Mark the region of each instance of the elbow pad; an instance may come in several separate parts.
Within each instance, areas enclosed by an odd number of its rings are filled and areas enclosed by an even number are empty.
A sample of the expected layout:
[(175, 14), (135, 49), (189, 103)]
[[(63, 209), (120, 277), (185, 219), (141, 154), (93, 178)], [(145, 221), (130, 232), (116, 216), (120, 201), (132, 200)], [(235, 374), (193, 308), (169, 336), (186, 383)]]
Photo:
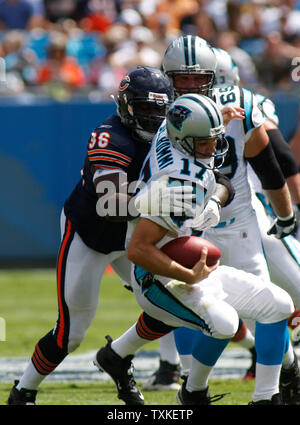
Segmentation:
[(234, 198), (235, 194), (235, 190), (229, 178), (224, 175), (218, 171), (216, 170), (214, 170), (214, 172), (216, 183), (220, 184), (226, 187), (226, 188), (228, 192), (228, 198), (226, 202), (223, 206), (224, 207), (230, 204)]
[(285, 180), (282, 172), (273, 150), (270, 142), (256, 157), (246, 158), (250, 164), (260, 180), (264, 190), (274, 190), (282, 188), (285, 184)]
[(295, 159), (290, 147), (283, 137), (282, 133), (277, 129), (273, 129), (271, 130), (267, 130), (267, 133), (276, 157), (280, 165), (283, 174), (285, 178), (287, 178), (298, 173), (298, 167)]

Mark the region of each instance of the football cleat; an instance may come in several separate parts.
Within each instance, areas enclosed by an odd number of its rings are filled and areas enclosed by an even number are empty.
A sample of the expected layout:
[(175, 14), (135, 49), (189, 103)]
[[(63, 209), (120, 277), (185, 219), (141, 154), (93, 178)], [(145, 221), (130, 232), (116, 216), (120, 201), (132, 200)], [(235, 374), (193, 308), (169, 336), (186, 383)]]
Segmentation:
[(247, 404), (254, 406), (252, 405), (283, 405), (282, 399), (280, 393), (276, 393), (278, 394), (274, 394), (270, 400), (259, 400), (255, 402), (253, 401)]
[(23, 388), (22, 387), (19, 391), (16, 387), (20, 381), (16, 380), (15, 380), (13, 388), (11, 389), (9, 397), (7, 401), (7, 405), (35, 405), (35, 401), (37, 392), (37, 390), (31, 390)]
[(211, 398), (208, 387), (206, 389), (198, 391), (194, 391), (190, 392), (191, 391), (186, 390), (186, 380), (184, 380), (184, 381), (181, 388), (178, 392), (176, 397), (179, 404), (182, 405), (209, 405), (213, 402), (217, 401), (223, 398), (227, 393), (222, 394), (213, 396)]
[(158, 369), (143, 386), (144, 389), (149, 390), (155, 390), (159, 391), (168, 390), (179, 390), (181, 386), (180, 385), (180, 375), (181, 369), (180, 364), (174, 365), (166, 361), (160, 360), (159, 368)]
[(284, 404), (291, 405), (300, 405), (300, 372), (296, 355), (294, 361), (291, 367), (287, 369), (282, 367), (281, 369), (280, 382), (279, 387), (282, 399)]
[(139, 390), (133, 377), (133, 367), (132, 360), (134, 356), (130, 355), (122, 359), (111, 347), (112, 340), (110, 336), (106, 336), (108, 343), (97, 352), (94, 360), (94, 364), (100, 371), (105, 372), (113, 379), (116, 385), (118, 393), (118, 398), (124, 401), (126, 405), (144, 405), (144, 398), (142, 394)]
[(254, 347), (253, 348), (249, 350), (251, 354), (251, 365), (247, 370), (245, 375), (242, 380), (244, 381), (251, 380), (255, 379), (256, 363), (256, 351)]

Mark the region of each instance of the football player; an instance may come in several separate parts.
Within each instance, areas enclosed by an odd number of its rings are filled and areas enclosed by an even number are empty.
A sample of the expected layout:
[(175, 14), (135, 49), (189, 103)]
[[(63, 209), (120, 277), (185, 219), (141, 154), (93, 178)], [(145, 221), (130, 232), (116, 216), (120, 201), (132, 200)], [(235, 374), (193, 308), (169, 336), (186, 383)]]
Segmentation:
[[(269, 274), (263, 251), (257, 219), (251, 203), (251, 189), (247, 176), (247, 162), (251, 165), (261, 182), (263, 189), (266, 191), (277, 216), (270, 230), (277, 238), (281, 238), (291, 233), (295, 226), (295, 216), (291, 208), (290, 195), (263, 124), (264, 118), (259, 109), (257, 100), (251, 92), (237, 86), (227, 86), (212, 91), (213, 77), (214, 72), (212, 56), (207, 53), (208, 57), (204, 55), (210, 48), (201, 41), (188, 36), (174, 41), (167, 50), (163, 62), (163, 68), (165, 72), (172, 80), (175, 92), (183, 93), (186, 87), (186, 92), (199, 92), (214, 97), (218, 105), (237, 105), (245, 108), (245, 120), (233, 120), (226, 126), (226, 135), (230, 145), (229, 152), (220, 171), (228, 176), (235, 187), (236, 193), (234, 201), (227, 207), (222, 209), (220, 223), (214, 228), (207, 229), (203, 236), (218, 246), (222, 253), (222, 263), (253, 273), (267, 280), (269, 279)], [(284, 364), (290, 375), (289, 382), (294, 381), (294, 391), (299, 395), (299, 370), (295, 365), (296, 359), (290, 343), (284, 359)], [(254, 335), (254, 324), (248, 321), (248, 326)], [(176, 339), (180, 345), (179, 331), (176, 335)], [(288, 206), (284, 213), (281, 209), (283, 205)], [(289, 398), (294, 400), (295, 393)], [(199, 85), (195, 84), (197, 77)]]
[[(260, 110), (256, 99), (250, 91), (232, 85), (213, 90), (214, 78), (217, 68), (217, 59), (215, 53), (205, 40), (198, 37), (186, 36), (177, 39), (171, 43), (164, 56), (162, 68), (172, 81), (176, 95), (191, 92), (201, 93), (213, 97), (219, 106), (230, 105), (245, 107), (245, 120), (233, 120), (226, 126), (226, 135), (230, 145), (229, 152), (220, 171), (230, 178), (236, 190), (236, 196), (233, 202), (228, 207), (221, 210), (221, 219), (216, 228), (211, 228), (206, 231), (204, 236), (218, 246), (222, 253), (222, 264), (230, 265), (250, 272), (269, 280), (269, 273), (262, 245), (257, 218), (251, 203), (251, 189), (247, 176), (247, 162), (251, 163), (263, 182), (264, 188), (268, 190), (269, 195), (273, 197), (281, 192), (280, 198), (271, 200), (276, 211), (276, 206), (289, 205), (285, 213), (277, 211), (278, 216), (287, 219), (280, 222), (285, 228), (283, 234), (291, 233), (295, 225), (295, 218), (290, 206), (289, 193), (281, 171), (271, 148), (268, 137), (263, 126), (264, 118)], [(235, 341), (247, 332), (247, 339), (243, 342), (250, 349), (254, 342), (252, 335), (243, 328), (242, 323), (240, 331), (233, 340)], [(160, 352), (169, 353), (171, 349), (170, 337), (160, 339)], [(294, 356), (291, 346), (285, 358), (287, 365), (291, 367), (294, 363)], [(180, 331), (176, 331), (176, 339), (180, 347), (184, 346), (187, 354), (187, 345), (179, 342), (179, 335)], [(233, 77), (237, 75), (237, 69), (230, 59), (229, 64), (232, 69)], [(217, 76), (219, 82), (224, 83), (224, 74), (220, 73)], [(152, 388), (157, 385), (157, 376), (153, 376)], [(181, 360), (184, 364), (190, 356), (181, 356)], [(279, 237), (281, 232), (280, 228), (276, 224)], [(253, 332), (253, 323), (248, 323)], [(264, 167), (267, 161), (269, 167)], [(189, 368), (183, 364), (183, 369)]]
[[(191, 234), (202, 227), (201, 217), (205, 212), (205, 207), (212, 199), (216, 184), (213, 169), (222, 163), (227, 147), (223, 148), (225, 130), (219, 108), (209, 97), (192, 93), (178, 97), (169, 108), (166, 119), (154, 139), (141, 175), (147, 183), (148, 190), (154, 190), (156, 182), (162, 175), (167, 175), (169, 184), (181, 185), (192, 184), (196, 193), (195, 207), (197, 214), (192, 216), (156, 215), (143, 214), (128, 225), (128, 257), (132, 262), (132, 288), (147, 320), (140, 320), (126, 332), (127, 346), (123, 336), (114, 341), (109, 340), (108, 344), (97, 352), (95, 362), (98, 367), (111, 375), (118, 384), (118, 363), (142, 346), (142, 337), (139, 345), (131, 346), (136, 330), (146, 339), (149, 324), (153, 318), (160, 321), (163, 327), (177, 328), (183, 326), (196, 331), (190, 371), (177, 395), (178, 404), (209, 405), (215, 398), (209, 396), (208, 379), (211, 370), (237, 329), (239, 320), (238, 316), (251, 318), (256, 321), (257, 375), (252, 404), (280, 404), (279, 385), (279, 375), (287, 337), (286, 319), (293, 309), (293, 304), (289, 295), (281, 288), (252, 274), (226, 266), (206, 266), (207, 251), (203, 250), (201, 258), (190, 270), (167, 257), (159, 248), (174, 238)], [(225, 208), (235, 201), (231, 198), (225, 204)], [(214, 194), (212, 202), (219, 203)]]
[[(233, 202), (221, 211), (223, 218), (217, 228), (208, 230), (207, 238), (221, 248), (223, 262), (251, 272), (269, 281), (269, 274), (262, 247), (256, 215), (251, 204), (251, 191), (247, 176), (247, 171), (245, 157), (251, 163), (262, 180), (263, 186), (268, 192), (274, 209), (282, 221), (275, 220), (273, 229), (278, 237), (291, 233), (295, 224), (295, 220), (288, 190), (283, 175), (270, 146), (268, 137), (262, 125), (264, 119), (251, 92), (235, 87), (228, 94), (223, 88), (213, 92), (213, 85), (216, 66), (216, 57), (210, 46), (199, 37), (187, 36), (175, 40), (167, 49), (163, 62), (163, 69), (172, 81), (176, 95), (192, 92), (200, 93), (209, 96), (214, 95), (220, 107), (229, 104), (245, 107), (246, 115), (243, 121), (233, 120), (228, 124), (226, 131), (230, 149), (223, 165), (222, 171), (227, 173), (234, 183), (237, 194)], [(294, 353), (290, 343), (284, 358), (284, 364), (293, 376), (289, 381), (299, 381), (298, 373), (294, 366)], [(180, 343), (180, 331), (176, 331), (177, 347), (184, 345)], [(182, 368), (189, 370), (189, 362)], [(210, 209), (208, 213), (214, 215), (214, 210)], [(298, 383), (294, 389), (298, 393)], [(267, 160), (268, 167), (263, 166)], [(233, 244), (228, 244), (229, 239)], [(122, 340), (125, 346), (126, 342)]]
[[(251, 185), (254, 191), (252, 198), (252, 203), (255, 209), (257, 216), (263, 245), (269, 269), (271, 280), (287, 291), (291, 296), (296, 307), (295, 311), (289, 319), (289, 326), (293, 329), (292, 338), (295, 342), (299, 339), (297, 325), (299, 325), (300, 291), (299, 285), (300, 273), (300, 246), (299, 242), (292, 234), (279, 239), (273, 237), (267, 233), (274, 218), (274, 213), (266, 198), (260, 182), (250, 165), (248, 165), (248, 174)], [(294, 208), (299, 211), (300, 199), (300, 176), (296, 162), (288, 144), (284, 139), (278, 127), (279, 123), (279, 119), (274, 104), (271, 100), (260, 94), (256, 94), (258, 105), (262, 112), (265, 119), (264, 125), (276, 157), (280, 165), (290, 191), (292, 200), (294, 204)], [(239, 85), (239, 74), (238, 69), (228, 52), (221, 49), (213, 48), (217, 58), (217, 62), (215, 86), (221, 88), (231, 86)], [(250, 349), (254, 357), (253, 362), (246, 374), (245, 380), (255, 376), (255, 360), (254, 339), (250, 334), (243, 324), (240, 330), (235, 337), (236, 343), (241, 338), (240, 343)], [(287, 394), (288, 389), (284, 388)]]
[[(156, 132), (165, 116), (166, 108), (173, 98), (173, 89), (167, 77), (158, 69), (147, 67), (137, 67), (124, 76), (120, 84), (117, 100), (117, 114), (113, 114), (95, 128), (89, 139), (81, 179), (65, 202), (61, 218), (61, 231), (62, 239), (57, 262), (57, 280), (58, 318), (55, 327), (38, 341), (30, 361), (20, 381), (16, 381), (10, 393), (8, 404), (34, 404), (39, 384), (60, 364), (67, 355), (79, 346), (96, 312), (100, 282), (109, 263), (124, 281), (130, 281), (130, 265), (125, 253), (125, 238), (127, 227), (127, 222), (139, 213), (128, 207), (131, 197), (128, 186), (137, 180), (145, 157), (149, 150), (152, 138)], [(175, 189), (166, 187), (156, 193), (156, 203), (164, 202)], [(108, 188), (112, 188), (109, 197), (107, 193)]]

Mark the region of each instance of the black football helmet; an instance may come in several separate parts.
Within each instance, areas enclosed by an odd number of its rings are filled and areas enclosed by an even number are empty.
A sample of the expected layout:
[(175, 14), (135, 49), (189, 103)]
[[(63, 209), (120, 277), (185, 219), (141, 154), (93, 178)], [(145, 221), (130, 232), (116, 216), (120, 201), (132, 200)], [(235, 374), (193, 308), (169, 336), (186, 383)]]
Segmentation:
[(154, 136), (165, 117), (167, 106), (173, 101), (173, 88), (168, 78), (158, 69), (152, 67), (142, 66), (138, 66), (125, 75), (120, 84), (117, 99), (118, 113), (123, 124), (132, 129), (134, 134), (142, 141), (151, 142)]

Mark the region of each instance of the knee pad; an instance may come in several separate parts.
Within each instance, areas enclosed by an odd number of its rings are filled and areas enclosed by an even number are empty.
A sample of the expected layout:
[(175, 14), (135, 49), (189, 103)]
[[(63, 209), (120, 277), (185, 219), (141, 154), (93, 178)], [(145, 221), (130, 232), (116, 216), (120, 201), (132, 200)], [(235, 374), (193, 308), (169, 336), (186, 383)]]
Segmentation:
[(207, 319), (211, 334), (214, 338), (221, 339), (229, 339), (233, 337), (236, 333), (238, 329), (239, 323), (239, 318), (237, 313), (235, 309), (227, 303), (209, 296), (205, 296), (203, 299), (202, 305), (205, 309), (208, 315)]
[(277, 286), (273, 284), (271, 286), (266, 288), (267, 294), (264, 296), (267, 296), (269, 300), (273, 300), (273, 302), (269, 309), (266, 307), (266, 313), (269, 312), (266, 317), (267, 321), (262, 321), (265, 323), (273, 323), (281, 321), (286, 319), (293, 313), (294, 309), (294, 305), (292, 299), (288, 293), (284, 290)]

